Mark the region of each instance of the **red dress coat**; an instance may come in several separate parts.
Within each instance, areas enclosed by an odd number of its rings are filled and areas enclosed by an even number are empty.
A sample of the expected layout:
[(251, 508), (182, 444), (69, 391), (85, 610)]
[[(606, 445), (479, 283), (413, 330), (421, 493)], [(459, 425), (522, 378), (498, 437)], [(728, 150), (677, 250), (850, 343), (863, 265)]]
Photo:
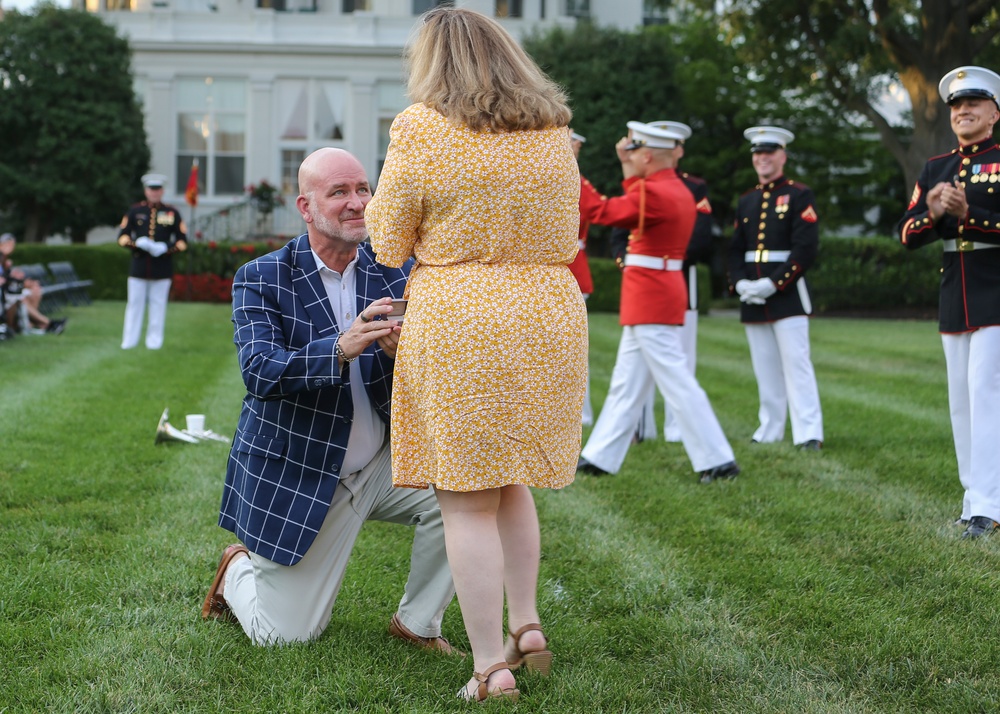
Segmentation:
[[(587, 179), (581, 175), (580, 222), (578, 237), (579, 252), (573, 262), (568, 266), (579, 284), (581, 292), (586, 296), (593, 292), (593, 283), (586, 252), (586, 242), (591, 221), (587, 217), (590, 212), (590, 206), (584, 201), (593, 201), (592, 197), (596, 191)], [(585, 193), (585, 186), (590, 188), (592, 193)]]
[[(674, 169), (663, 169), (644, 178), (633, 177), (623, 182), (624, 196), (610, 198), (602, 196), (588, 183), (581, 187), (581, 213), (587, 207), (589, 222), (631, 229), (627, 253), (680, 261), (684, 259), (697, 215), (695, 202), (690, 191), (680, 179)], [(620, 324), (624, 326), (646, 324), (683, 325), (687, 303), (686, 284), (681, 270), (663, 270), (627, 265), (623, 272), (620, 307)]]

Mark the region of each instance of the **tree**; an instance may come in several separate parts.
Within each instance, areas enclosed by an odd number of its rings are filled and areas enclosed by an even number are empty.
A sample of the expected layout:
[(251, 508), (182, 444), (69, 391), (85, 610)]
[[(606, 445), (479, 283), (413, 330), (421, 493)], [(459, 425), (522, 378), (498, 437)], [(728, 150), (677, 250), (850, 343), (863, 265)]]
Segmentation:
[[(869, 129), (852, 121), (828, 101), (786, 90), (744, 65), (740, 52), (722, 33), (718, 18), (708, 13), (693, 12), (678, 18), (676, 24), (647, 27), (633, 33), (582, 24), (572, 31), (558, 30), (526, 40), (525, 47), (541, 66), (568, 91), (574, 113), (573, 128), (589, 139), (581, 155), (581, 170), (603, 193), (620, 194), (621, 169), (612, 146), (625, 133), (627, 120), (649, 121), (671, 119), (689, 124), (693, 130), (680, 168), (707, 180), (715, 221), (721, 232), (730, 230), (737, 196), (757, 183), (743, 131), (753, 125), (775, 123), (795, 131), (798, 137), (790, 149), (789, 175), (814, 187), (825, 229), (847, 226), (886, 231), (895, 221), (894, 209), (873, 217), (871, 209), (884, 202), (895, 208), (905, 199), (903, 183), (890, 157), (879, 151)], [(595, 255), (603, 248), (601, 232), (591, 232)], [(899, 185), (888, 191), (885, 183)]]
[[(905, 176), (905, 188), (913, 185), (926, 159), (955, 146), (947, 109), (937, 93), (939, 78), (955, 67), (971, 64), (995, 65), (1000, 58), (1000, 13), (995, 0), (803, 0), (729, 0), (719, 5), (713, 0), (699, 0), (716, 7), (734, 45), (752, 70), (779, 86), (809, 93), (823, 92), (844, 111), (864, 116), (879, 134), (882, 144), (899, 164)], [(909, 96), (912, 107), (912, 133), (895, 127), (878, 109), (880, 95), (890, 81), (899, 81)]]
[(67, 232), (75, 242), (84, 242), (87, 231), (96, 226), (117, 223), (128, 204), (135, 199), (140, 176), (148, 167), (150, 158), (140, 106), (133, 89), (130, 47), (113, 29), (91, 13), (42, 5), (31, 15), (9, 10), (0, 21), (0, 208), (23, 233), (24, 241), (38, 241), (55, 232)]

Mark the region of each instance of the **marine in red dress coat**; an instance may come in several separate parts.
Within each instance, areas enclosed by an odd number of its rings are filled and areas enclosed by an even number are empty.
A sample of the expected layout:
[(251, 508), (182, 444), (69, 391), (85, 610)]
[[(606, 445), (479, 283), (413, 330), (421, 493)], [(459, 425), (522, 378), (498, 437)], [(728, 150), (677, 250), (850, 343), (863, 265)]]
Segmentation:
[(674, 168), (664, 168), (644, 178), (634, 176), (623, 180), (624, 196), (609, 198), (601, 196), (589, 183), (581, 189), (588, 194), (587, 205), (591, 207), (589, 218), (592, 223), (626, 228), (632, 230), (627, 253), (660, 259), (677, 261), (678, 269), (670, 270), (633, 266), (624, 267), (621, 292), (620, 325), (654, 324), (683, 325), (687, 301), (687, 289), (680, 266), (683, 262), (696, 217), (695, 201)]

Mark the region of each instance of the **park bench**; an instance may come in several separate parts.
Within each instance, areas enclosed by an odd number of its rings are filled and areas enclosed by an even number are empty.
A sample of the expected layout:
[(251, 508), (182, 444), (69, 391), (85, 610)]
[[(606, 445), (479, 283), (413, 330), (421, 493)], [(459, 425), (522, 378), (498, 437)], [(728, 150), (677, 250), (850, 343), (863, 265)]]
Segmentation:
[(48, 268), (40, 263), (15, 266), (23, 272), (26, 278), (38, 281), (43, 286), (43, 294), (40, 308), (43, 313), (48, 315), (59, 310), (68, 304), (78, 305), (90, 303), (88, 288), (93, 284), (91, 280), (80, 280), (70, 262), (50, 263)]
[(92, 302), (88, 291), (94, 281), (80, 279), (72, 265), (69, 261), (59, 261), (46, 264), (56, 286), (64, 286), (69, 302), (73, 305), (88, 305)]

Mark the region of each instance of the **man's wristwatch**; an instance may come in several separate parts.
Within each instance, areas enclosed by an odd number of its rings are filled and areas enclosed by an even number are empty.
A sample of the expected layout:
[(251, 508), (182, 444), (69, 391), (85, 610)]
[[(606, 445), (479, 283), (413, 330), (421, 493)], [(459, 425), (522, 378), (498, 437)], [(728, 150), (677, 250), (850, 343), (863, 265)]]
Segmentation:
[(349, 364), (355, 360), (357, 356), (348, 358), (339, 343), (339, 337), (335, 345), (334, 350), (337, 357), (339, 357), (343, 364)]

